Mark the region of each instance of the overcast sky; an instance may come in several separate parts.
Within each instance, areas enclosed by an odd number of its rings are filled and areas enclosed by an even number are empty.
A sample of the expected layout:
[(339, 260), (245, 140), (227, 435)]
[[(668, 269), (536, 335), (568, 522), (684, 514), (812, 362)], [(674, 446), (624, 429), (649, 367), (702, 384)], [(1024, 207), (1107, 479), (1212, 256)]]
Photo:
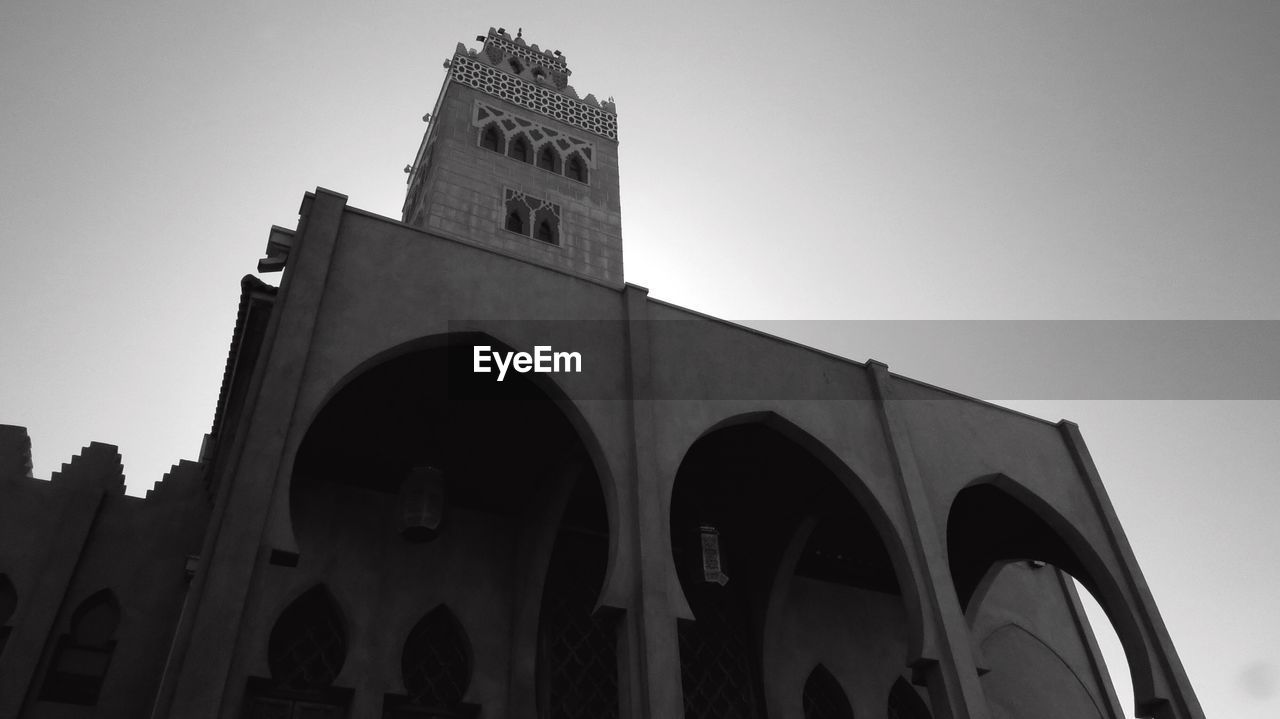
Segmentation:
[(737, 2), (529, 3), (383, 0), (245, 2), (6, 0), (0, 17), (0, 421), (30, 427), (37, 475), (44, 478), (91, 440), (120, 446), (131, 493), (142, 493), (180, 458), (194, 458), (210, 425), (235, 314), (239, 277), (254, 270), (272, 224), (293, 227), (303, 192), (320, 185), (348, 195), (352, 206), (398, 218), (405, 178), (453, 47), (498, 24), (566, 54), (577, 90), (618, 101), (626, 277), (660, 299), (739, 320), (860, 360), (873, 356), (900, 373), (1052, 418), (1079, 421), (1207, 716), (1280, 716), (1280, 556), (1280, 379), (1277, 323), (1088, 323), (845, 323), (832, 320), (1280, 320), (1280, 4), (1272, 2), (985, 2), (981, 3)]

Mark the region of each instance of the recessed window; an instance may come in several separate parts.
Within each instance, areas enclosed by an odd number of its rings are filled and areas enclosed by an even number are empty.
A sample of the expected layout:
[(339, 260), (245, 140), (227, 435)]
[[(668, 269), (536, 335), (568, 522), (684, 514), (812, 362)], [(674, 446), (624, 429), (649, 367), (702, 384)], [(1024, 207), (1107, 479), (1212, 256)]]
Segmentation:
[(588, 180), (588, 174), (586, 165), (580, 156), (575, 152), (565, 164), (565, 175), (569, 178), (585, 184)]
[(556, 236), (551, 221), (545, 219), (539, 222), (535, 238), (541, 241), (553, 244), (557, 243)]
[(508, 149), (508, 156), (519, 161), (528, 163), (532, 160), (529, 144), (523, 135), (518, 135), (510, 141)]
[(496, 152), (502, 152), (502, 136), (496, 125), (491, 123), (483, 131), (481, 135), (480, 147)]
[(244, 717), (315, 717), (319, 719), (337, 719), (345, 715), (351, 691), (332, 687), (341, 670), (348, 652), (344, 618), (335, 600), (323, 585), (317, 585), (301, 595), (281, 612), (268, 638), (266, 657), (271, 679), (249, 677)]
[(540, 168), (554, 172), (559, 172), (560, 157), (550, 142), (544, 144), (537, 154), (537, 158), (536, 165)]
[(505, 196), (503, 226), (506, 230), (550, 244), (556, 245), (560, 244), (560, 206), (516, 190), (506, 189)]
[(525, 234), (523, 219), (518, 211), (513, 209), (509, 211), (506, 219), (505, 226), (506, 230), (520, 234)]
[(521, 64), (516, 58), (512, 58), (509, 63), (512, 72), (518, 75), (522, 73), (524, 68)]
[(60, 637), (40, 694), (42, 700), (88, 706), (96, 705), (116, 645), (115, 636), (120, 619), (120, 608), (115, 596), (110, 590), (104, 589), (87, 598), (76, 610), (71, 619), (70, 632)]

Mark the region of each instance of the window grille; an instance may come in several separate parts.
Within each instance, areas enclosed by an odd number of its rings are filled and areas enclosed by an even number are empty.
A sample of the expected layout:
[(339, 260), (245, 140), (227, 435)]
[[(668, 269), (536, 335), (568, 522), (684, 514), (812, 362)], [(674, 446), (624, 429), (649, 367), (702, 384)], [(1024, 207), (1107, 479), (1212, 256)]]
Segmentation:
[(270, 636), (268, 648), (268, 662), (272, 677), (278, 687), (299, 691), (320, 691), (332, 685), (344, 663), (347, 648), (341, 613), (332, 598), (323, 586), (317, 586), (301, 596), (282, 612)]
[(303, 594), (282, 611), (268, 639), (268, 664), (272, 679), (250, 677), (243, 712), (245, 719), (338, 719), (345, 717), (351, 691), (332, 687), (345, 661), (347, 646), (342, 612), (324, 585), (317, 585)]
[(469, 643), (459, 622), (445, 606), (441, 605), (429, 612), (410, 632), (402, 654), (402, 674), (410, 703), (448, 711), (460, 704), (469, 685), (471, 674), (471, 660)]
[(607, 565), (608, 537), (564, 531), (557, 540), (544, 589), (539, 632), (540, 656), (538, 670), (541, 719), (615, 719), (619, 712), (616, 623), (612, 616), (593, 613)]
[(752, 670), (748, 638), (751, 634), (745, 607), (736, 602), (727, 586), (708, 585), (704, 587), (693, 587), (694, 593), (702, 595), (702, 601), (696, 601), (694, 622), (680, 621), (678, 632), (685, 713), (686, 719), (763, 719), (764, 715), (758, 706), (757, 689)]

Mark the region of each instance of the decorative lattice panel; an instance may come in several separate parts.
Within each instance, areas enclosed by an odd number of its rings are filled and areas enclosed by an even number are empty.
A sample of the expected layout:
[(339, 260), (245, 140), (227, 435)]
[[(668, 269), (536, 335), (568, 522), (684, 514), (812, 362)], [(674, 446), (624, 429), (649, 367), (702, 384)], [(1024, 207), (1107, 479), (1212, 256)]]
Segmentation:
[[(748, 642), (749, 629), (742, 613), (729, 601), (731, 597), (723, 596), (717, 601), (700, 602), (696, 612), (697, 622), (680, 622), (679, 635), (681, 671), (686, 719), (756, 719), (764, 714), (757, 710), (757, 691), (752, 675)], [(722, 593), (729, 590), (717, 587), (703, 591)]]
[(586, 161), (589, 167), (595, 168), (594, 146), (591, 142), (565, 134), (517, 114), (508, 112), (488, 104), (477, 101), (473, 106), (472, 125), (476, 127), (486, 127), (492, 124), (500, 130), (505, 140), (511, 138), (517, 133), (523, 133), (529, 138), (534, 148), (540, 149), (549, 143), (565, 158), (576, 152)]
[(607, 554), (607, 541), (600, 538), (564, 534), (558, 541), (544, 592), (540, 632), (541, 662), (539, 669), (544, 695), (542, 719), (611, 719), (618, 716), (618, 697), (616, 625), (611, 618), (592, 614), (603, 578)]
[(612, 140), (617, 140), (617, 119), (615, 115), (547, 88), (541, 87), (462, 55), (455, 55), (450, 66), (450, 79), (526, 109), (534, 111), (563, 122)]
[(803, 707), (804, 719), (853, 719), (852, 709), (844, 692), (838, 681), (823, 666), (818, 666), (812, 672), (803, 689)]
[(452, 613), (442, 605), (428, 613), (411, 631), (402, 654), (402, 670), (404, 683), (412, 703), (429, 707), (452, 708), (461, 702), (470, 683), (471, 664), (469, 643), (460, 625)]
[(271, 634), (268, 647), (268, 662), (273, 680), (278, 688), (309, 692), (321, 690), (331, 686), (344, 664), (347, 647), (340, 610), (324, 587), (317, 586), (300, 597), (282, 612)]

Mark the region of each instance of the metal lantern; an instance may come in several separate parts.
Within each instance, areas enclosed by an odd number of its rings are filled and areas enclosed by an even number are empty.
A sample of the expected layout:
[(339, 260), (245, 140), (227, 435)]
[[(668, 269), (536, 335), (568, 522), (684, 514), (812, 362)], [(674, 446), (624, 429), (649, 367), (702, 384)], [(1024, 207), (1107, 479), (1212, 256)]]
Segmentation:
[(406, 540), (414, 542), (427, 542), (435, 539), (438, 535), (446, 501), (446, 490), (443, 472), (432, 466), (420, 466), (412, 469), (401, 484), (398, 497), (399, 529), (401, 534)]
[(730, 580), (725, 570), (721, 552), (719, 532), (716, 527), (704, 524), (699, 529), (702, 578), (704, 582), (725, 585)]

